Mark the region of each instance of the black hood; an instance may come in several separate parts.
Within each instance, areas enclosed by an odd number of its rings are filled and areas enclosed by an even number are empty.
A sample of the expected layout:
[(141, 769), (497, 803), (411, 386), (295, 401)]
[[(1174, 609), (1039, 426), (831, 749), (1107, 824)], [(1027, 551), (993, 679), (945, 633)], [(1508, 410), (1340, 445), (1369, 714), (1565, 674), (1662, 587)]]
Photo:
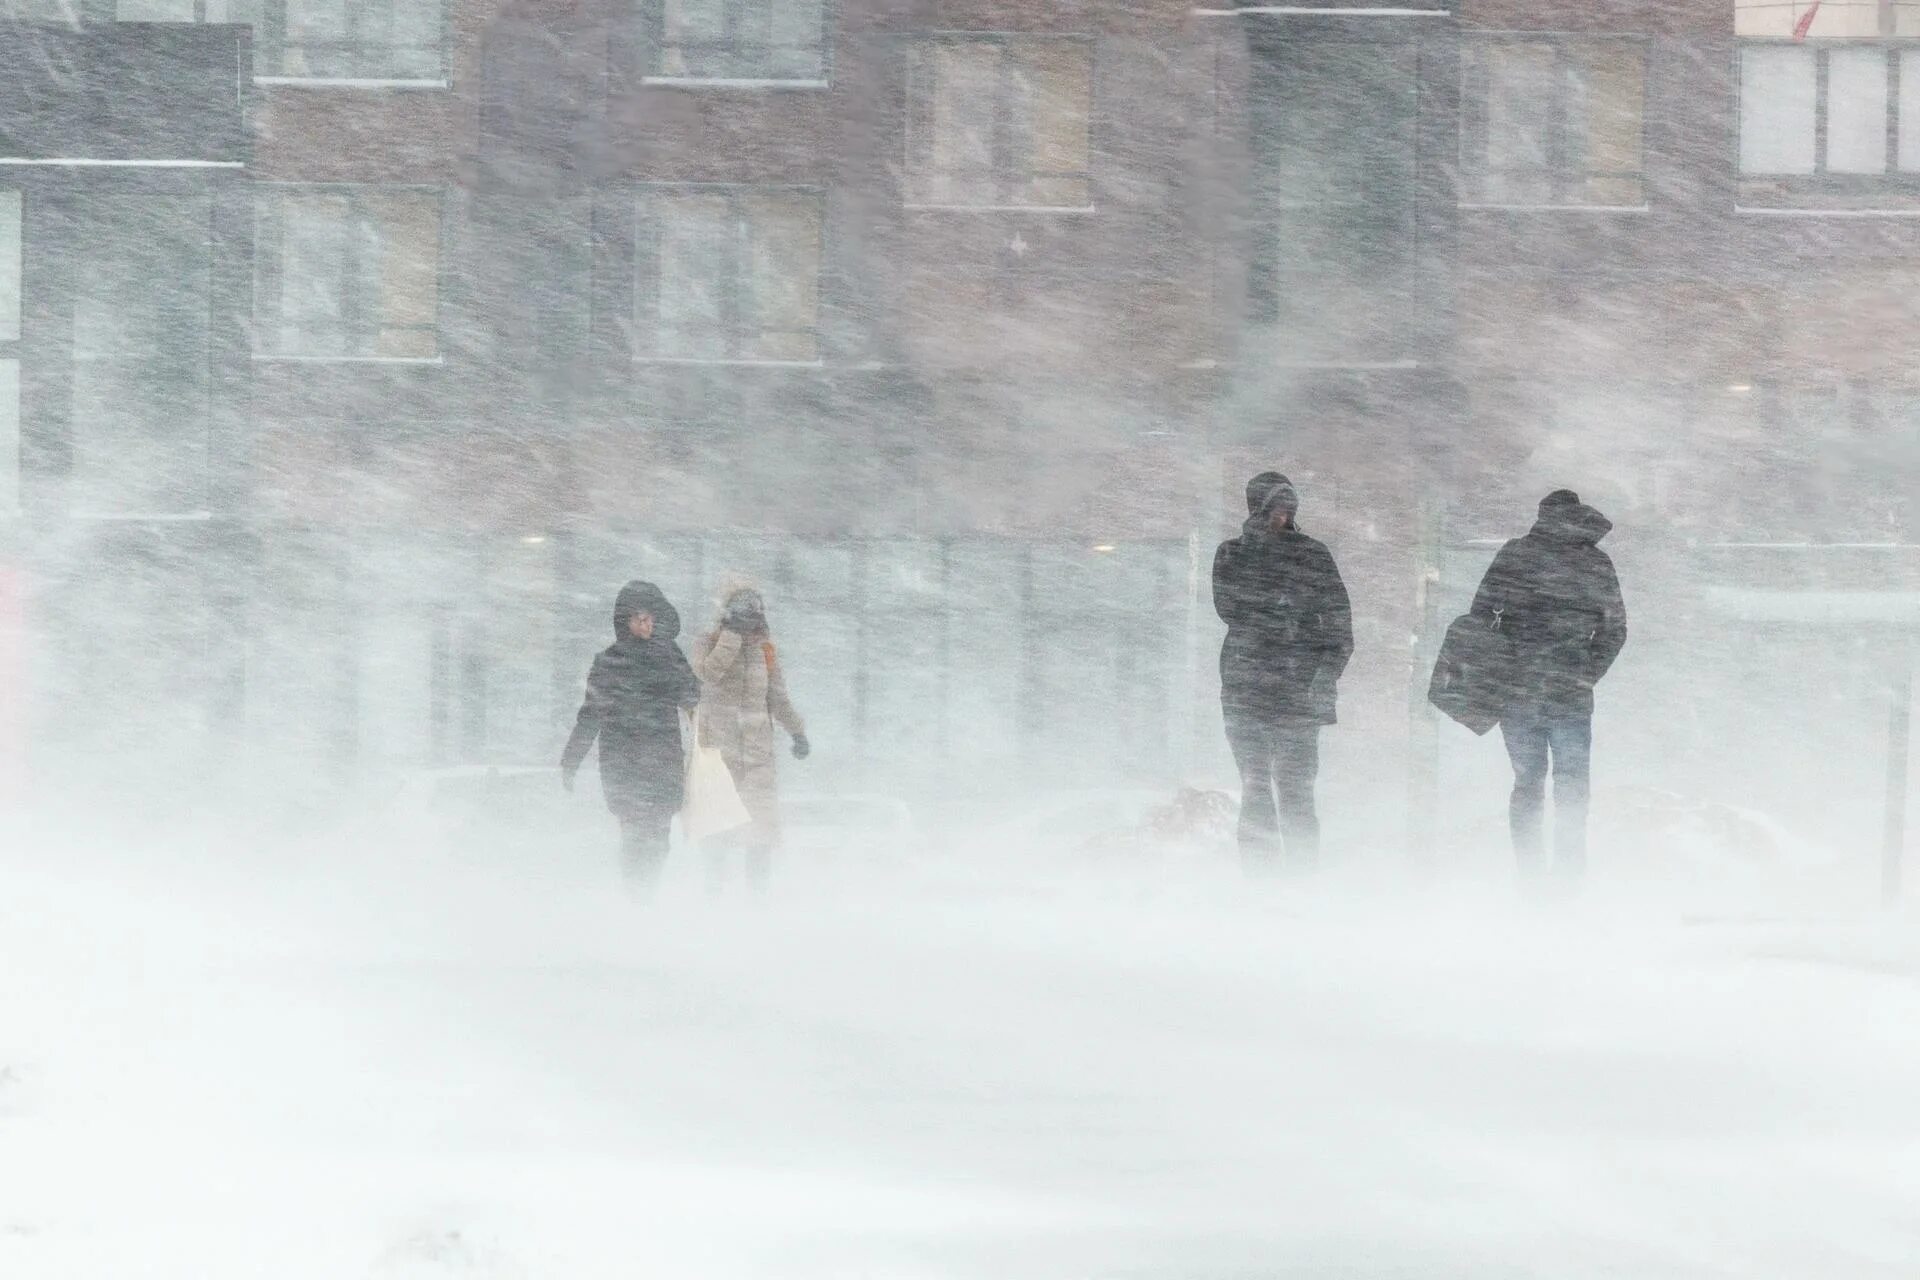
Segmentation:
[(1277, 510), (1284, 510), (1291, 525), (1298, 508), (1298, 494), (1288, 478), (1281, 473), (1270, 471), (1256, 476), (1247, 483), (1246, 494), (1249, 515), (1242, 529), (1249, 536), (1259, 536), (1270, 531), (1272, 514)]
[(681, 625), (678, 613), (656, 585), (642, 580), (634, 580), (625, 585), (618, 594), (613, 615), (613, 624), (617, 641), (632, 639), (628, 630), (628, 621), (637, 614), (651, 613), (655, 620), (654, 639), (672, 641), (679, 636)]
[(1597, 544), (1613, 527), (1611, 522), (1596, 509), (1580, 501), (1578, 494), (1570, 490), (1557, 490), (1542, 500), (1532, 534), (1560, 542), (1579, 544)]

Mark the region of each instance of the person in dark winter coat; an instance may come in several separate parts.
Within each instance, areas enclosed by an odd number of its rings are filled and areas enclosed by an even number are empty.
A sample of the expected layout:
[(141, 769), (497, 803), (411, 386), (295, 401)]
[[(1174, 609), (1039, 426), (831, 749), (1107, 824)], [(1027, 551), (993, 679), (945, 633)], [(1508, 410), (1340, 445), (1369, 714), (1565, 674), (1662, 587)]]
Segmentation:
[(1514, 649), (1510, 681), (1503, 700), (1502, 733), (1516, 777), (1510, 803), (1510, 827), (1517, 856), (1528, 871), (1539, 867), (1544, 855), (1543, 815), (1549, 767), (1554, 780), (1555, 858), (1563, 872), (1577, 876), (1585, 863), (1594, 688), (1619, 656), (1627, 637), (1626, 612), (1612, 559), (1596, 545), (1612, 528), (1611, 522), (1569, 490), (1556, 490), (1540, 502), (1537, 521), (1528, 535), (1505, 544), (1487, 571), (1472, 605), (1473, 614), (1492, 620)]
[(621, 824), (623, 867), (635, 889), (651, 889), (667, 855), (670, 821), (682, 805), (685, 769), (680, 713), (698, 705), (701, 687), (675, 640), (681, 627), (678, 613), (654, 584), (633, 580), (619, 592), (613, 615), (615, 642), (595, 657), (575, 725), (561, 758), (562, 777), (568, 791), (589, 748), (598, 740), (600, 777), (606, 804)]
[(1228, 738), (1244, 787), (1237, 831), (1247, 869), (1264, 870), (1275, 864), (1282, 830), (1289, 859), (1304, 867), (1317, 859), (1319, 832), (1314, 793), (1319, 768), (1319, 729), (1336, 722), (1336, 687), (1353, 650), (1350, 600), (1328, 548), (1297, 528), (1298, 494), (1284, 475), (1267, 471), (1247, 484), (1248, 515), (1241, 536), (1220, 545), (1213, 566), (1215, 609), (1228, 628), (1220, 658), (1223, 711)]

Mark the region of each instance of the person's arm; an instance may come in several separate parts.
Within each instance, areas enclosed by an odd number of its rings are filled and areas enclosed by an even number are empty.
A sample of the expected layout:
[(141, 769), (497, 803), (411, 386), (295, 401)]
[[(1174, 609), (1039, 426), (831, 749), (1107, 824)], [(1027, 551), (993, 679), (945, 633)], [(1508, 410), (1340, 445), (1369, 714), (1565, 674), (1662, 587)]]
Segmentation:
[(1217, 614), (1230, 628), (1244, 622), (1246, 614), (1245, 602), (1237, 581), (1231, 543), (1223, 542), (1217, 549), (1212, 572), (1212, 584), (1213, 598)]
[(704, 639), (696, 645), (694, 671), (702, 683), (712, 683), (724, 677), (733, 667), (741, 652), (743, 639), (739, 632), (724, 627), (712, 639)]
[(1508, 542), (1495, 557), (1485, 574), (1470, 608), (1470, 614), (1489, 619), (1505, 614), (1515, 594), (1514, 543)]
[(563, 784), (571, 791), (575, 774), (597, 737), (604, 722), (609, 704), (603, 665), (597, 656), (588, 677), (584, 698), (576, 718), (576, 723), (564, 748), (561, 760)]
[(770, 645), (766, 649), (768, 669), (768, 701), (769, 711), (777, 723), (789, 733), (794, 740), (797, 754), (803, 759), (809, 748), (805, 724), (792, 702), (777, 653)]
[(1323, 601), (1321, 616), (1322, 657), (1320, 671), (1335, 681), (1341, 676), (1351, 657), (1354, 647), (1350, 596), (1331, 553), (1323, 549), (1324, 564)]
[(1610, 559), (1603, 554), (1602, 614), (1592, 642), (1593, 678), (1596, 682), (1607, 673), (1624, 647), (1627, 637), (1626, 612), (1617, 573)]
[(686, 657), (677, 646), (669, 644), (672, 654), (673, 676), (676, 688), (675, 697), (676, 706), (691, 712), (698, 704), (701, 697), (701, 685)]

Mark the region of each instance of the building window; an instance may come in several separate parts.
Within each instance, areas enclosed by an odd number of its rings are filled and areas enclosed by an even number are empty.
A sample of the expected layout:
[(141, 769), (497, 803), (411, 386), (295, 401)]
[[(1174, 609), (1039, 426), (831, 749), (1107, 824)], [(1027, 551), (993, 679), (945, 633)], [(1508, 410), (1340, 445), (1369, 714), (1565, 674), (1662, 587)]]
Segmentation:
[(1251, 103), (1256, 159), (1254, 251), (1249, 267), (1249, 315), (1254, 324), (1268, 330), (1275, 354), (1286, 363), (1339, 366), (1417, 357), (1425, 297), (1415, 287), (1418, 92), (1417, 51), (1407, 42), (1289, 42), (1270, 54)]
[(0, 190), (0, 343), (16, 341), (21, 337), (22, 286), (23, 280), (23, 200), (20, 191)]
[(178, 23), (221, 23), (250, 21), (247, 17), (235, 16), (234, 6), (227, 0), (112, 0), (112, 16), (115, 21), (127, 22)]
[(636, 225), (636, 354), (644, 358), (728, 361), (813, 362), (820, 358), (818, 327), (823, 227), (822, 196), (810, 190), (708, 187), (648, 190), (638, 199)]
[(1846, 179), (1920, 171), (1920, 49), (1848, 42), (1843, 45), (1749, 43), (1740, 50), (1740, 169), (1746, 175), (1789, 178), (1836, 177), (1836, 190), (1846, 187)]
[(11, 515), (18, 509), (21, 489), (20, 447), (21, 443), (19, 362), (15, 359), (0, 357), (0, 515)]
[(0, 21), (28, 23), (48, 23), (72, 26), (78, 26), (87, 16), (84, 0), (0, 0)]
[(909, 54), (906, 200), (915, 205), (977, 207), (1085, 207), (1091, 203), (1089, 126), (1092, 84), (1092, 45), (1078, 38), (993, 37), (931, 40), (915, 46)]
[(441, 219), (440, 194), (430, 190), (359, 187), (262, 186), (257, 189), (255, 308), (255, 347), (263, 355), (344, 359), (365, 358), (429, 359), (437, 355)]
[(1462, 185), (1465, 200), (1500, 205), (1638, 206), (1644, 201), (1642, 137), (1646, 48), (1635, 40), (1540, 40), (1498, 39), (1463, 50)]
[(91, 192), (71, 231), (77, 250), (67, 256), (65, 278), (71, 301), (70, 373), (67, 384), (70, 509), (90, 514), (191, 513), (205, 507), (211, 398), (213, 201), (205, 192), (120, 190)]
[(819, 81), (827, 76), (826, 30), (827, 0), (652, 0), (648, 7), (655, 51), (653, 75), (673, 79)]
[(11, 514), (18, 506), (20, 483), (20, 379), (15, 344), (21, 337), (23, 238), (23, 198), (19, 191), (0, 190), (0, 515)]
[[(203, 0), (208, 5), (224, 4), (230, 11), (227, 21), (251, 23), (255, 28), (254, 62), (256, 75), (264, 78), (417, 80), (438, 81), (445, 77), (444, 33), (445, 21), (444, 0)], [(173, 3), (177, 0), (143, 0), (147, 3)]]
[(1920, 35), (1920, 0), (1734, 0), (1735, 34), (1743, 38), (1772, 39), (1848, 39)]

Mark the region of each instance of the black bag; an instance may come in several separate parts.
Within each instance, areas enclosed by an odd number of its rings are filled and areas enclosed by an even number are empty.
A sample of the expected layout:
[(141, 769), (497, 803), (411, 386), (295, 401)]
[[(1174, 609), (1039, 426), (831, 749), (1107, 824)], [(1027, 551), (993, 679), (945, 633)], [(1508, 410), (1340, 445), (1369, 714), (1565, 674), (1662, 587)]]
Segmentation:
[(1498, 620), (1468, 613), (1453, 621), (1446, 634), (1429, 684), (1428, 697), (1432, 704), (1477, 735), (1483, 735), (1499, 723), (1510, 700), (1517, 659), (1511, 642), (1501, 629)]

